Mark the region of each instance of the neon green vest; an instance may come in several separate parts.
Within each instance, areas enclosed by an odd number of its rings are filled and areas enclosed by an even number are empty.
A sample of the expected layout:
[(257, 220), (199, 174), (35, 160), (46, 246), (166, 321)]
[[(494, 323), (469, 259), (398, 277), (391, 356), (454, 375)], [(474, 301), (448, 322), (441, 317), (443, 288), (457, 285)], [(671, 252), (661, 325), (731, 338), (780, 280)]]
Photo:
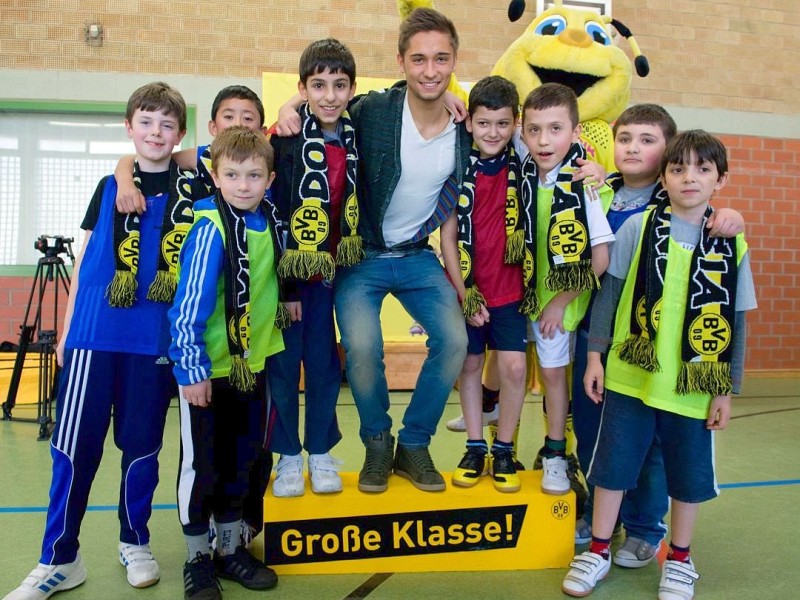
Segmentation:
[[(547, 240), (553, 196), (553, 188), (545, 189), (539, 186), (537, 190), (537, 227), (536, 286), (537, 294), (541, 307), (544, 308), (559, 292), (550, 291), (544, 286), (544, 281), (550, 270), (547, 247)], [(591, 290), (586, 290), (566, 306), (563, 322), (566, 331), (575, 331), (586, 313), (592, 294)], [(604, 185), (599, 191), (603, 207), (603, 212), (607, 213), (613, 199), (614, 193), (612, 189)]]
[[(278, 302), (278, 286), (272, 237), (269, 228), (263, 232), (257, 232), (247, 229), (248, 252), (250, 271), (250, 347), (247, 361), (251, 371), (255, 373), (263, 371), (266, 357), (284, 349), (282, 335), (274, 325)], [(220, 277), (217, 283), (217, 302), (213, 313), (209, 319), (204, 337), (206, 345), (206, 350), (212, 363), (213, 378), (228, 377), (231, 367), (231, 362), (226, 331), (224, 284), (224, 277)], [(203, 210), (194, 212), (195, 223), (204, 218), (214, 223), (226, 244), (225, 236), (219, 214), (216, 210)]]
[[(640, 367), (620, 360), (617, 348), (630, 334), (630, 318), (633, 292), (640, 256), (645, 227), (642, 226), (639, 243), (629, 269), (616, 314), (612, 348), (608, 356), (605, 378), (605, 387), (619, 393), (640, 399), (648, 406), (692, 418), (706, 420), (711, 399), (710, 395), (704, 393), (676, 394), (675, 389), (681, 362), (681, 348), (684, 331), (684, 318), (692, 252), (670, 238), (668, 249), (667, 267), (661, 303), (659, 323), (655, 340), (657, 357), (661, 366), (661, 372), (649, 373)], [(748, 247), (741, 233), (736, 238), (737, 264), (741, 261)], [(646, 222), (652, 208), (645, 215)]]

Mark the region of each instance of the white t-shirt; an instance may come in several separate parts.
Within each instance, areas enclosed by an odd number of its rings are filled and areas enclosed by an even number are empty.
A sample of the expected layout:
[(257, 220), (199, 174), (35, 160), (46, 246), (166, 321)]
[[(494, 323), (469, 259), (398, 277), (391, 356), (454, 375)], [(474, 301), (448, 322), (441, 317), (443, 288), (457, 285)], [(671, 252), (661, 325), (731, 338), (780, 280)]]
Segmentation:
[(409, 107), (407, 96), (404, 103), (400, 149), (401, 157), (401, 175), (385, 213), (382, 227), (386, 245), (390, 247), (410, 240), (420, 229), (434, 212), (440, 192), (445, 182), (455, 169), (457, 136), (456, 126), (452, 118), (442, 132), (428, 140), (424, 139), (418, 131)]

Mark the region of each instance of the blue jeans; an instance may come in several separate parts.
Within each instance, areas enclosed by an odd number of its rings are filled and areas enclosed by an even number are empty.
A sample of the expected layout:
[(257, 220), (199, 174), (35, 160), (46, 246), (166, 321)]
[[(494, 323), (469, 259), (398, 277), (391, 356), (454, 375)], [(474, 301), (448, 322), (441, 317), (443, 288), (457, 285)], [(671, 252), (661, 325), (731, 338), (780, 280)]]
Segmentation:
[(360, 433), (362, 440), (391, 429), (392, 421), (389, 415), (389, 394), (386, 380), (380, 316), (381, 305), (388, 294), (394, 295), (405, 309), (427, 332), (428, 355), (423, 365), (398, 435), (398, 443), (410, 448), (427, 447), (441, 417), (447, 399), (465, 359), (467, 344), (465, 321), (453, 287), (446, 279), (442, 266), (430, 250), (408, 252), (404, 255), (380, 256), (369, 255), (360, 263), (352, 267), (338, 269), (335, 284), (335, 305), (338, 325), (346, 355), (347, 375), (361, 422)]
[[(620, 517), (628, 536), (642, 539), (655, 546), (664, 538), (667, 528), (663, 519), (669, 508), (664, 463), (659, 439), (656, 435), (644, 460), (636, 487), (625, 492), (620, 512)], [(599, 430), (603, 404), (595, 405), (585, 393), (583, 383), (587, 360), (588, 332), (584, 329), (579, 329), (576, 335), (575, 357), (573, 365), (573, 383), (572, 398), (573, 426), (576, 437), (578, 459), (582, 472), (587, 475), (594, 452)], [(589, 495), (585, 505), (584, 520), (591, 525), (592, 518), (594, 486), (588, 483)]]
[[(302, 309), (302, 319), (293, 323), (283, 333), (285, 349), (267, 359), (268, 369), (268, 378), (275, 414), (269, 445), (269, 450), (285, 455), (297, 455), (303, 447), (310, 454), (325, 454), (341, 439), (336, 413), (336, 407), (341, 381), (341, 366), (336, 343), (333, 315), (333, 291), (329, 284), (316, 281), (299, 284), (299, 292)], [(301, 361), (305, 370), (305, 430), (302, 446), (299, 434), (299, 386)]]

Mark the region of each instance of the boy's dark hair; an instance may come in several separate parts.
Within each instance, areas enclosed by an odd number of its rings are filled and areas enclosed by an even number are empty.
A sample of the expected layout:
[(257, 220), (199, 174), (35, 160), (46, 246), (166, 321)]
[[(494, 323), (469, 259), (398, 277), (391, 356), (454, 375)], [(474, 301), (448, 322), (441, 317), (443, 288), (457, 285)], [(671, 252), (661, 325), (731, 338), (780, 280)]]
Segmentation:
[(352, 86), (356, 79), (356, 67), (353, 53), (343, 44), (333, 37), (313, 42), (306, 47), (301, 55), (299, 65), (299, 73), (300, 81), (305, 85), (308, 77), (328, 70), (332, 73), (343, 73), (349, 78)]
[(677, 134), (677, 126), (674, 120), (671, 116), (662, 106), (656, 104), (643, 103), (626, 108), (613, 125), (613, 135), (616, 136), (617, 131), (620, 126), (635, 124), (655, 125), (660, 127), (666, 142), (668, 142)]
[(452, 21), (446, 16), (431, 8), (417, 8), (411, 12), (407, 18), (400, 24), (398, 43), (398, 51), (401, 57), (404, 56), (410, 44), (410, 40), (415, 34), (426, 32), (439, 32), (450, 36), (454, 54), (457, 53), (459, 42), (458, 35)]
[(136, 110), (147, 111), (161, 111), (168, 115), (172, 115), (177, 118), (180, 132), (186, 131), (186, 104), (180, 92), (163, 82), (154, 82), (140, 87), (133, 92), (129, 98), (126, 109), (125, 118), (130, 123)]
[(727, 152), (725, 146), (719, 139), (705, 131), (697, 129), (678, 133), (667, 145), (662, 160), (660, 173), (664, 175), (668, 164), (677, 164), (684, 165), (691, 164), (694, 157), (694, 164), (700, 164), (707, 162), (714, 163), (720, 176), (728, 172)]
[(487, 76), (477, 81), (470, 91), (468, 104), (471, 117), (477, 108), (482, 106), (489, 110), (499, 110), (506, 107), (511, 108), (515, 120), (519, 115), (519, 95), (516, 86), (508, 80), (500, 76)]
[(217, 94), (212, 104), (211, 113), (211, 121), (215, 120), (220, 106), (224, 101), (232, 98), (251, 101), (255, 106), (259, 114), (261, 121), (260, 125), (263, 126), (265, 119), (265, 112), (262, 102), (256, 93), (246, 86), (240, 85), (232, 85), (224, 88)]
[(264, 134), (259, 131), (253, 131), (242, 126), (232, 126), (224, 130), (217, 135), (211, 145), (211, 153), (212, 169), (216, 170), (221, 158), (227, 158), (240, 164), (250, 158), (263, 158), (266, 162), (268, 172), (272, 172), (273, 168), (274, 155), (272, 147)]
[(543, 110), (555, 107), (567, 107), (573, 128), (579, 124), (578, 100), (574, 91), (570, 88), (562, 84), (556, 83), (545, 83), (531, 91), (526, 98), (523, 107), (523, 122), (525, 117), (525, 113), (528, 109), (539, 110)]

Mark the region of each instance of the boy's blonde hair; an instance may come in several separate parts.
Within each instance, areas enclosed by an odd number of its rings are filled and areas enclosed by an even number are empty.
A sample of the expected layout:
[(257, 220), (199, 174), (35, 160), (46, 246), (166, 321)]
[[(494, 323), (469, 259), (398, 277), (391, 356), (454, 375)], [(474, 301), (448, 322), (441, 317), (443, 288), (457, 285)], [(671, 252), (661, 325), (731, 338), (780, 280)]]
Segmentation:
[(250, 130), (242, 126), (233, 126), (224, 130), (217, 135), (211, 145), (211, 152), (212, 170), (216, 171), (217, 166), (222, 158), (226, 158), (234, 162), (241, 163), (251, 158), (261, 158), (265, 161), (268, 172), (273, 172), (274, 153), (271, 145), (263, 133)]
[(136, 110), (147, 111), (161, 111), (166, 115), (174, 115), (178, 121), (180, 133), (186, 131), (187, 114), (185, 101), (180, 92), (163, 82), (153, 82), (136, 89), (129, 98), (126, 109), (125, 119), (130, 123)]

